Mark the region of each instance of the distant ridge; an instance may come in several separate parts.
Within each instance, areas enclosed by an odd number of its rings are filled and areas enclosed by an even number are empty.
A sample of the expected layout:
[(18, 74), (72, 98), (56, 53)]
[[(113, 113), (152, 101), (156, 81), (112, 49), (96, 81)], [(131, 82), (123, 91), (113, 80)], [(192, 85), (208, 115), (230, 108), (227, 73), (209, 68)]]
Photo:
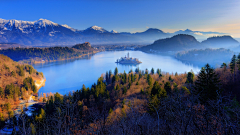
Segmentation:
[(230, 49), (235, 47), (239, 48), (240, 47), (239, 42), (234, 39), (230, 36), (224, 35), (226, 36), (223, 36), (211, 37), (204, 41), (200, 43), (201, 42), (197, 41), (195, 37), (191, 35), (183, 34), (179, 34), (169, 38), (156, 40), (153, 44), (148, 45), (141, 48), (140, 49), (140, 50), (148, 52), (157, 52), (176, 51), (180, 51), (194, 49), (214, 48), (225, 48)]
[(25, 21), (12, 19), (10, 20), (0, 19), (0, 43), (10, 43), (14, 42), (22, 45), (41, 46), (66, 45), (71, 45), (76, 44), (80, 42), (90, 42), (93, 44), (115, 44), (121, 43), (130, 44), (134, 43), (149, 44), (155, 41), (155, 40), (167, 38), (171, 37), (177, 34), (186, 34), (191, 35), (199, 39), (205, 39), (211, 35), (221, 35), (224, 33), (213, 32), (209, 32), (193, 31), (187, 28), (185, 31), (181, 30), (177, 31), (173, 33), (167, 33), (159, 29), (155, 28), (150, 28), (145, 31), (141, 32), (132, 33), (128, 32), (118, 32), (114, 30), (109, 31), (101, 27), (95, 25), (88, 28), (84, 30), (79, 30), (71, 27), (66, 24), (60, 24), (53, 22), (49, 20), (40, 18), (39, 20), (33, 21)]
[(211, 37), (207, 38), (207, 40), (202, 41), (202, 44), (209, 47), (214, 48), (226, 48), (237, 47), (239, 44), (239, 42), (231, 37), (232, 36), (225, 35), (223, 36), (219, 36)]
[(142, 51), (157, 51), (161, 52), (170, 51), (177, 51), (186, 50), (194, 48), (200, 48), (200, 42), (197, 41), (194, 36), (183, 34), (179, 34), (169, 38), (157, 40), (152, 44), (141, 48)]

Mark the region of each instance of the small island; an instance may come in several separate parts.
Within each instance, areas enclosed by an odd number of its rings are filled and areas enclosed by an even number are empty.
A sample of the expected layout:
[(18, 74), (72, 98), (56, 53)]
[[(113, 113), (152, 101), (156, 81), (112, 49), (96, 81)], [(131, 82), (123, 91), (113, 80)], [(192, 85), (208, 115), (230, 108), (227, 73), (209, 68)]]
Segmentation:
[(125, 64), (138, 64), (143, 63), (136, 58), (129, 57), (129, 52), (126, 58), (126, 56), (124, 57), (119, 58), (121, 59), (117, 59), (116, 63)]

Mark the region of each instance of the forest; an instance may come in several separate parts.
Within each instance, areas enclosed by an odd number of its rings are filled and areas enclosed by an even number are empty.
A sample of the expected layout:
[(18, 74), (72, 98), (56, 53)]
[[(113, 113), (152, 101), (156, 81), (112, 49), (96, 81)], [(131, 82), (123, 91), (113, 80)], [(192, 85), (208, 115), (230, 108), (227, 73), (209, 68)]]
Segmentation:
[(230, 64), (223, 63), (221, 67), (216, 69), (207, 64), (196, 74), (191, 71), (182, 74), (161, 72), (161, 69), (141, 70), (138, 68), (128, 73), (119, 73), (117, 68), (113, 71), (108, 71), (97, 80), (97, 83), (88, 88), (83, 85), (81, 89), (77, 90), (66, 95), (61, 95), (57, 93), (45, 95), (39, 98), (47, 104), (30, 118), (23, 112), (19, 117), (20, 121), (15, 121), (14, 125), (20, 130), (16, 131), (15, 129), (13, 133), (26, 135), (30, 134), (34, 135), (51, 134), (236, 134), (240, 132), (240, 104), (239, 106), (240, 97), (239, 93), (240, 87), (240, 55), (233, 55)]
[(184, 62), (185, 62), (202, 66), (204, 66), (205, 63), (209, 63), (214, 66), (216, 66), (217, 63), (219, 66), (223, 63), (229, 63), (229, 61), (234, 54), (234, 52), (228, 49), (221, 48), (219, 49), (214, 49), (208, 48), (206, 49), (196, 49), (188, 51), (184, 51), (176, 53), (175, 58)]
[(43, 73), (39, 72), (38, 72), (30, 65), (24, 64), (20, 64), (12, 60), (8, 57), (1, 54), (0, 55), (0, 71), (1, 69), (0, 76), (0, 128), (4, 126), (5, 125), (4, 121), (10, 117), (13, 117), (14, 113), (14, 109), (19, 105), (20, 101), (20, 99), (28, 99), (31, 94), (33, 93), (37, 93), (37, 88), (33, 79), (33, 78), (38, 79), (43, 79)]
[(53, 61), (70, 59), (74, 58), (78, 58), (84, 55), (85, 54), (91, 54), (96, 52), (97, 50), (92, 47), (91, 46), (89, 42), (88, 42), (81, 44), (77, 44), (72, 47), (58, 47), (40, 48), (35, 48), (37, 47), (31, 48), (18, 48), (20, 47), (15, 48), (11, 48), (3, 50), (0, 50), (0, 54), (6, 55), (15, 61), (22, 61), (26, 60), (31, 63), (40, 62), (44, 61), (45, 62), (49, 62)]

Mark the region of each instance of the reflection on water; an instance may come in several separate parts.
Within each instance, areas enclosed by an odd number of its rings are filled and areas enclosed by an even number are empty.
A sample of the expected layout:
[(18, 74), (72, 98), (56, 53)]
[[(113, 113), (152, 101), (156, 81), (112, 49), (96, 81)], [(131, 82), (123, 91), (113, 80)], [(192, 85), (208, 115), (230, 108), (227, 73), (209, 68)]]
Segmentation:
[[(82, 89), (81, 88), (84, 83), (89, 88), (101, 75), (107, 71), (112, 70), (112, 71), (117, 67), (119, 72), (123, 73), (125, 69), (127, 73), (132, 69), (134, 71), (138, 67), (142, 70), (148, 69), (150, 72), (151, 68), (155, 68), (155, 72), (158, 67), (163, 71), (171, 73), (176, 73), (174, 72), (182, 73), (190, 71), (192, 69), (196, 74), (201, 68), (185, 64), (171, 57), (167, 56), (163, 56), (154, 54), (150, 54), (144, 53), (140, 51), (113, 51), (109, 52), (101, 52), (96, 54), (92, 56), (85, 56), (87, 57), (71, 60), (59, 61), (50, 63), (40, 64), (33, 65), (35, 69), (36, 69), (44, 74), (46, 78), (46, 82), (45, 86), (39, 90), (40, 93), (51, 92), (58, 92), (62, 94), (66, 94), (70, 91)], [(116, 63), (115, 62), (118, 58), (123, 56), (129, 52), (131, 56), (139, 59), (143, 63), (136, 65), (124, 65)]]

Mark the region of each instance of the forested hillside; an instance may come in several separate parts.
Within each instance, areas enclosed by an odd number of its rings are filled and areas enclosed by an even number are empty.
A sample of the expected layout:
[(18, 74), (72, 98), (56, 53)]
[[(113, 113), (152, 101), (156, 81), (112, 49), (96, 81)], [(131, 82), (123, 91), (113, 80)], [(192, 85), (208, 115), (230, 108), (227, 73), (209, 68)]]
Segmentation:
[(67, 59), (78, 58), (83, 56), (87, 54), (92, 54), (97, 52), (98, 50), (91, 47), (90, 43), (86, 42), (87, 43), (79, 44), (78, 44), (72, 47), (58, 47), (40, 48), (13, 48), (4, 50), (0, 50), (0, 54), (3, 54), (7, 56), (16, 61), (21, 61), (25, 60), (32, 63), (57, 61), (58, 60), (63, 60)]
[(204, 67), (196, 74), (190, 71), (184, 74), (173, 73), (171, 74), (163, 72), (159, 69), (150, 71), (137, 69), (128, 73), (118, 73), (117, 67), (114, 72), (110, 71), (98, 79), (97, 84), (93, 84), (91, 88), (87, 88), (84, 86), (80, 89), (63, 96), (57, 93), (47, 97), (46, 106), (34, 117), (30, 119), (23, 114), (21, 114), (22, 121), (19, 123), (20, 129), (19, 133), (34, 134), (122, 134), (236, 134), (240, 132), (239, 124), (240, 108), (239, 102), (240, 98), (239, 92), (240, 86), (240, 54), (237, 58), (234, 54), (229, 65), (223, 63), (222, 67), (218, 69), (213, 69), (208, 64)]
[(201, 49), (199, 50), (195, 49), (193, 50), (180, 52), (175, 55), (175, 59), (176, 58), (184, 62), (196, 65), (204, 66), (205, 63), (211, 63), (213, 67), (214, 66), (217, 64), (220, 65), (223, 63), (228, 63), (232, 56), (233, 56), (234, 52), (233, 52), (228, 49), (222, 49), (224, 48), (216, 49), (212, 49), (209, 48), (205, 49)]
[(139, 49), (146, 52), (158, 51), (159, 52), (176, 51), (190, 50), (191, 49), (202, 48), (201, 44), (193, 36), (185, 34), (179, 34), (169, 38), (156, 40), (153, 44), (145, 46)]
[(240, 45), (238, 41), (234, 39), (230, 36), (217, 36), (213, 37), (210, 37), (207, 39), (201, 42), (203, 45), (209, 48), (227, 48), (236, 47)]
[(0, 76), (0, 118), (1, 120), (0, 127), (2, 126), (4, 122), (3, 120), (13, 115), (13, 110), (19, 103), (19, 98), (26, 99), (33, 93), (36, 93), (38, 89), (35, 85), (34, 79), (35, 80), (42, 80), (43, 78), (43, 73), (39, 72), (38, 72), (30, 65), (24, 64), (20, 64), (12, 60), (8, 57), (1, 54), (0, 55), (0, 71), (1, 69)]

